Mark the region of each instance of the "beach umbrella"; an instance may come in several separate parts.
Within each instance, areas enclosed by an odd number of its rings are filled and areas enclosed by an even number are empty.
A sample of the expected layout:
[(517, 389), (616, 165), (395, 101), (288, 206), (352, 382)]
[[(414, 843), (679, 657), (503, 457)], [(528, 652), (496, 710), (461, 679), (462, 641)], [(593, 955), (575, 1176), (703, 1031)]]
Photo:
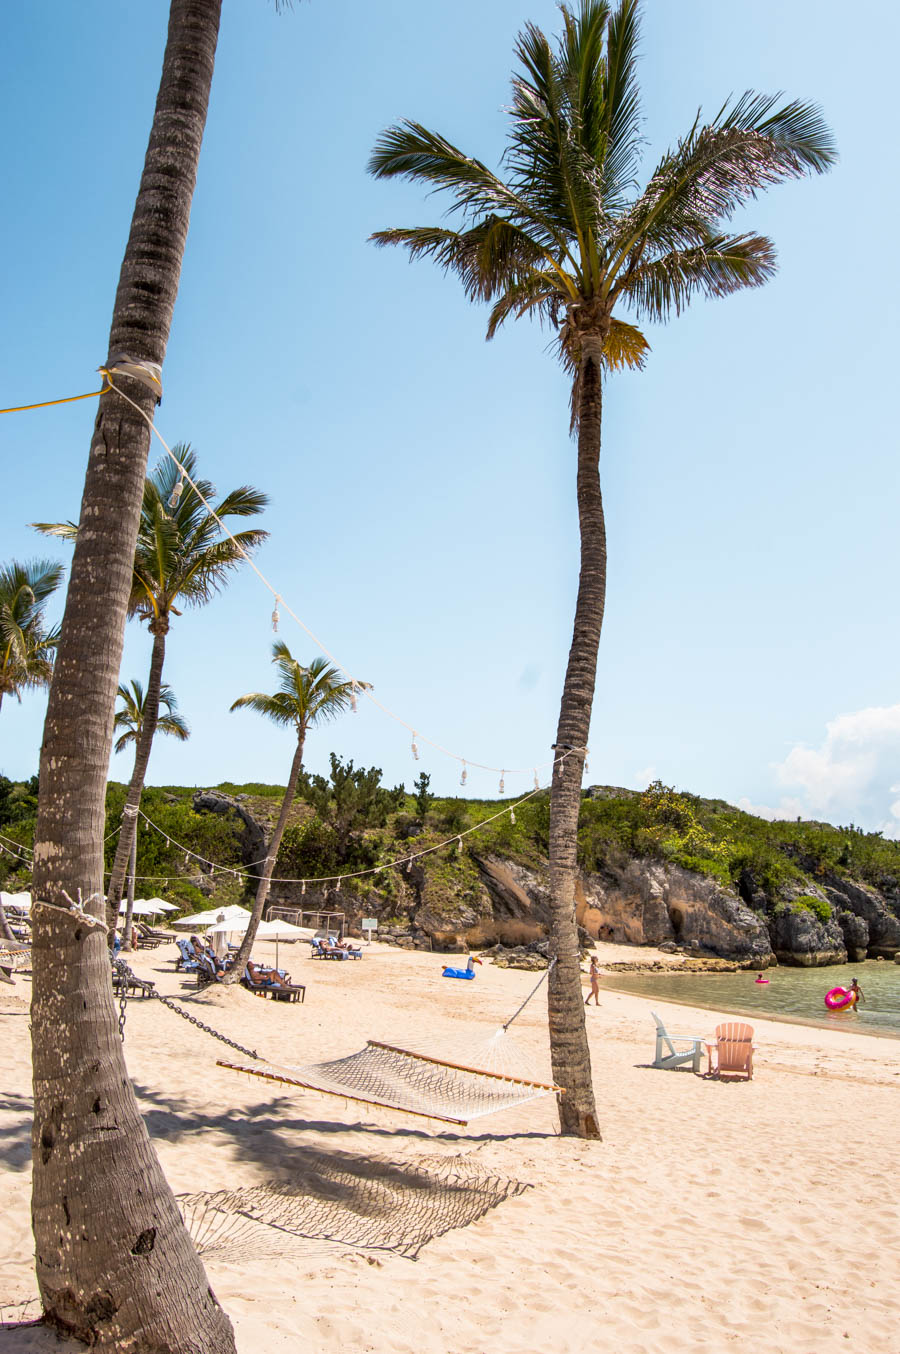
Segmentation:
[(178, 906), (170, 903), (158, 897), (154, 897), (146, 901), (151, 905), (159, 912), (168, 912), (180, 910)]
[[(156, 900), (151, 900), (135, 899), (133, 906), (133, 916), (153, 916), (158, 915), (159, 909), (154, 904)], [(127, 911), (127, 899), (123, 899), (120, 904), (119, 913), (124, 916)]]
[(32, 901), (30, 892), (24, 891), (15, 894), (0, 890), (0, 901), (5, 909), (10, 909), (21, 912), (26, 913), (31, 909)]
[[(249, 910), (239, 905), (229, 905), (195, 914), (189, 917), (176, 919), (172, 924), (177, 927), (201, 927), (212, 926), (222, 916), (225, 921), (233, 922), (242, 919), (249, 920), (251, 914)], [(236, 930), (241, 928), (233, 926), (229, 929)]]
[[(314, 934), (313, 928), (299, 927), (289, 922), (280, 920), (261, 920), (256, 933), (256, 939), (274, 939), (276, 943), (276, 968), (278, 964), (278, 943), (280, 939), (311, 939)], [(226, 920), (213, 925), (207, 934), (245, 932), (249, 921), (249, 917), (239, 924)]]

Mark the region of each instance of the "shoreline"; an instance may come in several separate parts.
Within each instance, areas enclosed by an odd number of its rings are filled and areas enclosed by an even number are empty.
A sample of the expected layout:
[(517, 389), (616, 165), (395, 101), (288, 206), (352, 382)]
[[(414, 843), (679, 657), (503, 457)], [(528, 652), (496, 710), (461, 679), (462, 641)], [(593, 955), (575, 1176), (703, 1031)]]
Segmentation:
[(600, 981), (601, 990), (613, 991), (648, 1002), (656, 1002), (695, 1009), (718, 1011), (728, 1014), (739, 1015), (748, 1019), (788, 1025), (795, 1025), (831, 1032), (846, 1033), (896, 1042), (900, 1041), (900, 1032), (842, 1023), (838, 1025), (827, 1020), (797, 1015), (780, 1014), (725, 1002), (703, 1002), (696, 1000), (679, 999), (668, 994), (656, 996), (652, 994), (637, 992), (632, 989), (615, 985), (615, 974), (609, 975), (603, 974)]

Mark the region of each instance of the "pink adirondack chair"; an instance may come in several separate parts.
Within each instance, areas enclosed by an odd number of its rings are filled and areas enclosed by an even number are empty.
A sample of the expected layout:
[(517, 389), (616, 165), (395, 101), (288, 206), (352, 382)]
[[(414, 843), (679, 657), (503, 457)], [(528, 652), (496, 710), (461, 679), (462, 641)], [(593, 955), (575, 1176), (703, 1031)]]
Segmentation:
[(753, 1028), (749, 1025), (737, 1023), (728, 1023), (716, 1027), (716, 1046), (708, 1045), (709, 1061), (712, 1068), (712, 1053), (715, 1046), (716, 1063), (713, 1075), (718, 1076), (725, 1074), (744, 1074), (748, 1080), (752, 1078)]

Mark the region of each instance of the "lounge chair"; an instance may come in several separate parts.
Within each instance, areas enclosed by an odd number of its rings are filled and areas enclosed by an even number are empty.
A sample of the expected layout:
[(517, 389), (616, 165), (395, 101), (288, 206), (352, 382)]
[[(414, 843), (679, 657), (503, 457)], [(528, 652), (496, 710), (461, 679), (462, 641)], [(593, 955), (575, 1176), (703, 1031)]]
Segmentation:
[(255, 994), (263, 997), (270, 996), (274, 999), (305, 1002), (305, 985), (288, 982), (288, 986), (271, 983), (267, 981), (254, 982), (246, 972), (241, 982), (243, 986)]
[(155, 984), (152, 980), (143, 980), (132, 974), (124, 974), (114, 969), (113, 976), (113, 990), (117, 995), (123, 993), (127, 995), (138, 995), (142, 997), (154, 994)]
[(690, 1062), (693, 1073), (699, 1073), (702, 1055), (708, 1046), (704, 1038), (697, 1036), (687, 1036), (668, 1033), (659, 1015), (651, 1010), (656, 1026), (656, 1049), (653, 1067), (670, 1069)]
[[(753, 1028), (749, 1025), (737, 1023), (728, 1023), (716, 1027), (716, 1043), (707, 1045), (711, 1073), (717, 1077), (723, 1074), (744, 1075), (748, 1080), (752, 1078)], [(712, 1059), (713, 1048), (716, 1052), (716, 1065), (713, 1072)]]
[(182, 938), (177, 938), (176, 942), (179, 950), (179, 956), (175, 963), (176, 971), (183, 970), (186, 972), (196, 972), (199, 967), (199, 962), (192, 947), (188, 941)]

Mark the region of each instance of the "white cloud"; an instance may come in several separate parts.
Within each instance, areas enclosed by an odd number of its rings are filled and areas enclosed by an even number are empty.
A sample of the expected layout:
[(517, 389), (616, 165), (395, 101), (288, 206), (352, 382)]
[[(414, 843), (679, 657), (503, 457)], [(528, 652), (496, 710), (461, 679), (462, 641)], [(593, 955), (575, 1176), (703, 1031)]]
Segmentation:
[(793, 793), (784, 795), (777, 806), (753, 805), (745, 799), (738, 802), (740, 808), (767, 818), (815, 818), (838, 824), (854, 823), (870, 831), (881, 830), (887, 838), (900, 838), (900, 712), (900, 706), (874, 707), (839, 716), (827, 724), (824, 742), (817, 748), (797, 745), (782, 762), (773, 765), (776, 783)]
[(643, 790), (653, 782), (659, 778), (659, 773), (657, 767), (652, 764), (644, 768), (635, 772), (632, 778), (633, 784)]

